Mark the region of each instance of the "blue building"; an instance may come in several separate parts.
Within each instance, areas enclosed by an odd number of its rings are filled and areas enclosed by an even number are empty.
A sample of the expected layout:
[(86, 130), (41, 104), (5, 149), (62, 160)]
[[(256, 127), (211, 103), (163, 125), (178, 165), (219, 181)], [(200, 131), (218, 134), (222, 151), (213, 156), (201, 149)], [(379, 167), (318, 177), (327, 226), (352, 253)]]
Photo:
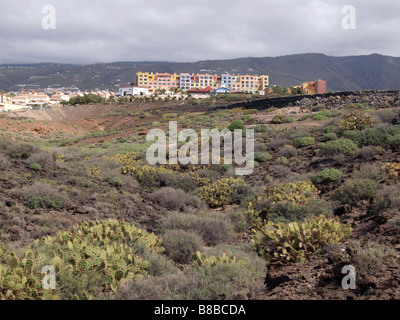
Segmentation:
[(233, 81), (233, 77), (232, 75), (228, 75), (226, 74), (221, 76), (221, 87), (224, 88), (232, 88)]
[(228, 94), (232, 91), (228, 88), (220, 87), (222, 88), (219, 88), (215, 89), (215, 93), (218, 94)]
[(187, 91), (191, 89), (191, 75), (186, 73), (181, 73), (180, 76), (180, 87), (182, 91)]

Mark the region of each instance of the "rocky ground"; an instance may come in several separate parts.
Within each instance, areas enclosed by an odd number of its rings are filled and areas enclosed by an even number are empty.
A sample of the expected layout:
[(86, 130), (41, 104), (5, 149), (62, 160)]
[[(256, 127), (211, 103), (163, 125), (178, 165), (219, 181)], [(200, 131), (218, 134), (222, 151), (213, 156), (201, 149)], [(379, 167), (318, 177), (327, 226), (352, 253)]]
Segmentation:
[[(167, 121), (179, 119), (181, 128), (224, 127), (233, 121), (242, 119), (246, 114), (243, 110), (229, 111), (224, 103), (195, 105), (185, 102), (158, 102), (131, 105), (83, 106), (15, 113), (0, 117), (1, 138), (18, 143), (31, 143), (50, 153), (65, 153), (63, 161), (51, 160), (45, 167), (33, 170), (28, 160), (11, 158), (5, 150), (0, 148), (0, 160), (6, 163), (0, 170), (0, 235), (2, 243), (17, 248), (23, 248), (36, 239), (70, 228), (80, 221), (112, 218), (126, 220), (152, 232), (159, 232), (159, 219), (171, 212), (150, 197), (154, 189), (144, 187), (136, 181), (120, 176), (119, 168), (102, 162), (103, 157), (128, 149), (143, 155), (146, 145), (143, 137), (149, 129), (154, 127), (167, 128)], [(399, 211), (397, 206), (372, 214), (371, 208), (378, 198), (372, 197), (350, 205), (337, 205), (332, 212), (344, 223), (349, 224), (354, 228), (350, 239), (337, 245), (328, 246), (305, 262), (281, 265), (273, 264), (268, 266), (264, 281), (264, 289), (250, 298), (260, 300), (317, 299), (400, 299), (400, 271), (398, 257), (372, 266), (368, 265), (357, 277), (357, 290), (343, 290), (341, 286), (343, 266), (354, 263), (354, 248), (358, 246), (368, 248), (371, 243), (388, 247), (398, 254), (400, 250), (400, 228), (398, 222)], [(387, 92), (375, 93), (366, 92), (361, 94), (300, 99), (281, 109), (260, 110), (244, 121), (248, 129), (263, 125), (268, 129), (257, 136), (256, 151), (267, 152), (275, 159), (281, 157), (284, 145), (292, 143), (290, 135), (307, 130), (320, 143), (324, 138), (324, 127), (337, 125), (338, 121), (348, 110), (348, 105), (363, 104), (382, 125), (399, 125), (400, 97), (398, 92)], [(258, 163), (253, 174), (245, 178), (247, 184), (256, 190), (270, 184), (269, 176), (276, 183), (307, 178), (324, 169), (334, 167), (344, 172), (340, 180), (319, 187), (321, 198), (330, 202), (339, 187), (363, 168), (374, 167), (386, 162), (398, 163), (399, 148), (383, 144), (381, 150), (370, 155), (361, 155), (335, 159), (321, 155), (314, 150), (319, 147), (315, 144), (297, 150), (296, 156), (288, 157), (288, 163), (284, 165), (268, 161)], [(36, 181), (45, 182), (68, 194), (68, 201), (60, 208), (29, 207), (22, 191)], [(195, 209), (188, 206), (181, 209), (182, 214), (202, 211), (225, 214), (246, 211), (244, 204), (234, 204), (216, 209)], [(94, 166), (98, 166), (123, 180), (121, 184), (114, 186), (107, 180), (87, 174), (87, 169)], [(233, 244), (249, 243), (252, 235), (251, 226), (247, 225), (246, 229), (235, 233)], [(272, 124), (273, 120), (278, 113), (294, 118), (294, 122)], [(341, 110), (340, 114), (325, 119), (313, 117), (323, 111)], [(386, 180), (381, 183), (381, 188), (388, 186), (397, 187), (397, 181)], [(372, 250), (372, 258), (361, 260), (360, 265), (377, 262)], [(270, 143), (283, 140), (274, 147)], [(253, 109), (250, 102), (246, 107)], [(220, 118), (213, 116), (222, 113)]]

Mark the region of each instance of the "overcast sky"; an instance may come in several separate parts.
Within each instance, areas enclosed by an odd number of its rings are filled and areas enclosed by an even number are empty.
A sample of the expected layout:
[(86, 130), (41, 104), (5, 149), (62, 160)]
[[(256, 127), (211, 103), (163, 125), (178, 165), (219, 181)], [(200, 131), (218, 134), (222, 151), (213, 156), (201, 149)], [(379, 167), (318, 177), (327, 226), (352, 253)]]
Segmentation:
[[(304, 0), (300, 1), (290, 0), (134, 0), (21, 0), (1, 0), (0, 37), (0, 63), (36, 63), (40, 62), (83, 63), (126, 61), (176, 61), (180, 62), (227, 58), (278, 56), (299, 53), (321, 53), (337, 56), (378, 53), (400, 57), (400, 1), (386, 0), (354, 0), (342, 1)], [(347, 4), (356, 8), (356, 30), (346, 30), (342, 28), (342, 8)], [(42, 21), (46, 15), (41, 12), (45, 5), (52, 5), (56, 11), (56, 30), (43, 30)]]

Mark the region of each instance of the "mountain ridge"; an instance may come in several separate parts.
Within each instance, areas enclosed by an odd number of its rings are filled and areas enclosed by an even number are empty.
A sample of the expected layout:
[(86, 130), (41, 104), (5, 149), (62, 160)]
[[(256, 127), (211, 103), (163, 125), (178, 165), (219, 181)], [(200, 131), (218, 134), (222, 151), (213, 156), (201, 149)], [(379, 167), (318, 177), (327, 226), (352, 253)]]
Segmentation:
[(22, 87), (28, 88), (63, 87), (76, 86), (83, 90), (106, 89), (117, 91), (118, 87), (128, 85), (136, 80), (136, 72), (140, 71), (177, 73), (184, 72), (195, 73), (206, 72), (217, 73), (268, 74), (270, 78), (270, 85), (290, 86), (299, 85), (306, 81), (312, 81), (320, 78), (327, 81), (327, 90), (334, 91), (343, 91), (369, 89), (377, 90), (384, 89), (400, 89), (400, 58), (376, 54), (334, 57), (319, 53), (306, 53), (280, 56), (276, 57), (252, 57), (220, 60), (206, 60), (195, 62), (178, 62), (156, 61), (98, 63), (86, 65), (80, 65), (56, 63), (24, 64), (12, 64), (0, 65), (0, 89), (7, 91), (18, 91)]

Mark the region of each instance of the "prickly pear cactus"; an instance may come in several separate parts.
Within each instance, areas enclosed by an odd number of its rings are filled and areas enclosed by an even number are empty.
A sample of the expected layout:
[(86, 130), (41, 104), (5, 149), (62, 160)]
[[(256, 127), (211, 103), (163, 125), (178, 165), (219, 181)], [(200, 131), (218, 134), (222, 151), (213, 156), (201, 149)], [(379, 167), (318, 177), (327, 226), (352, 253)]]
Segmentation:
[[(80, 289), (80, 284), (89, 283), (90, 277), (94, 276), (98, 277), (100, 283), (98, 285), (106, 293), (112, 293), (122, 281), (135, 279), (147, 276), (147, 270), (150, 263), (137, 255), (134, 248), (138, 244), (144, 245), (150, 250), (155, 253), (164, 251), (161, 246), (162, 240), (157, 236), (149, 233), (123, 221), (109, 220), (100, 222), (83, 222), (71, 231), (62, 231), (52, 237), (45, 237), (32, 243), (21, 257), (0, 246), (0, 299), (58, 299), (65, 285), (72, 287), (75, 283), (77, 287), (72, 298), (77, 299), (93, 299), (93, 293)], [(41, 281), (44, 277), (41, 273), (42, 267), (49, 265), (54, 267), (56, 272), (56, 290), (43, 290)]]
[(215, 183), (202, 187), (202, 188), (198, 196), (203, 199), (212, 207), (221, 207), (230, 204), (232, 200), (231, 198), (235, 191), (234, 187), (238, 185), (244, 185), (245, 181), (241, 178), (234, 179), (236, 178), (230, 177), (232, 178), (224, 178), (215, 182)]
[(350, 225), (340, 223), (339, 218), (328, 219), (322, 215), (306, 222), (294, 222), (289, 224), (258, 221), (254, 227), (255, 235), (252, 239), (257, 248), (259, 254), (271, 262), (281, 264), (292, 262), (299, 262), (303, 261), (324, 247), (329, 244), (337, 244), (344, 240), (348, 239), (352, 230)]

